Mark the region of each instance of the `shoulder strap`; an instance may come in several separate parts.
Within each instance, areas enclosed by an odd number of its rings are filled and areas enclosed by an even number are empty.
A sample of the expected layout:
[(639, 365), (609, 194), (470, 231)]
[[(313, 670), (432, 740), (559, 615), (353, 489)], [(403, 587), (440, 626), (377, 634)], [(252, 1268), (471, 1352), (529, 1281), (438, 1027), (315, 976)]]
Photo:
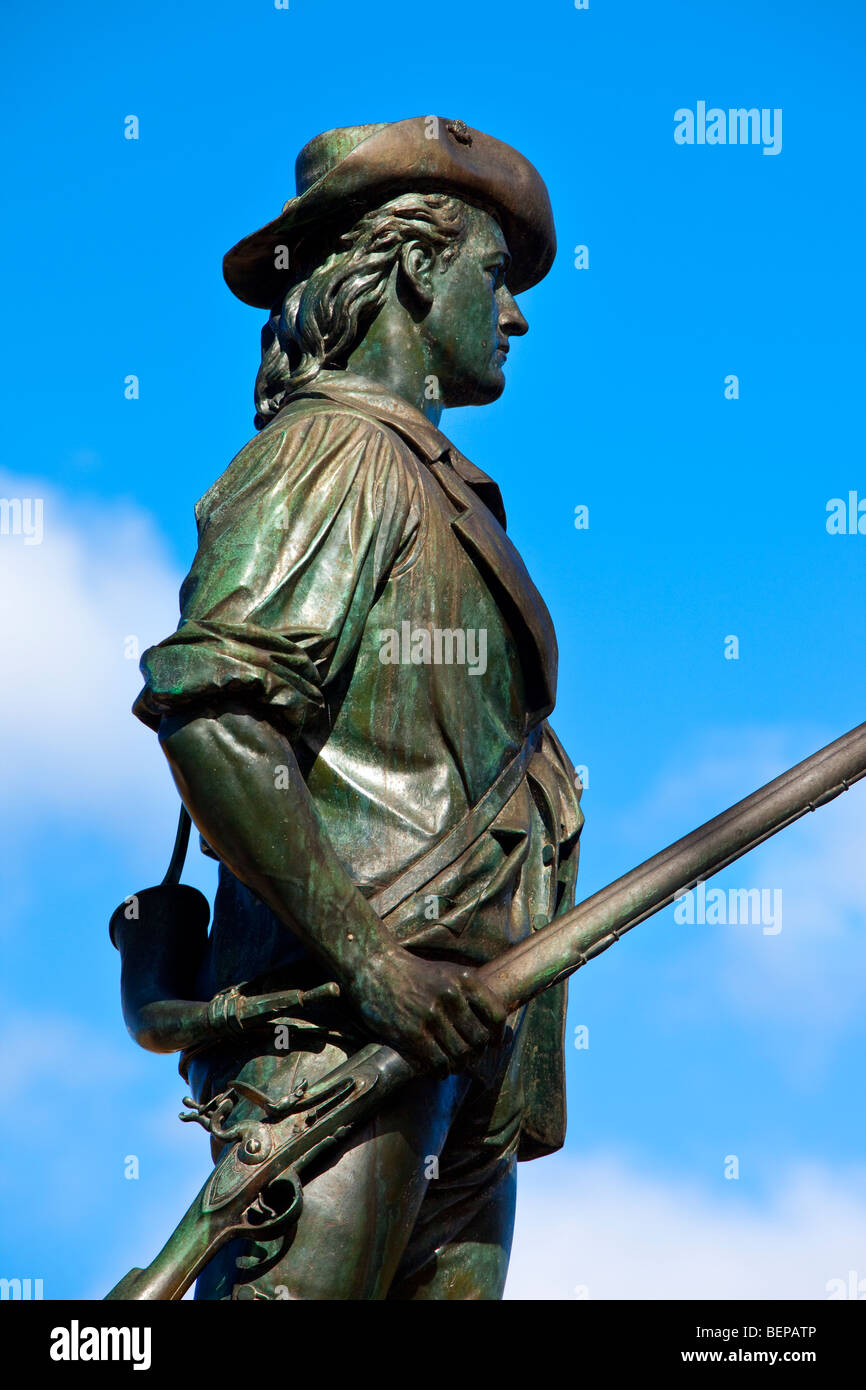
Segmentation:
[(392, 883), (368, 900), (369, 904), (378, 915), (384, 918), (456, 860), (487, 830), (519, 786), (536, 747), (536, 739), (531, 737), (525, 740), (521, 749), (507, 764), (481, 799), (469, 809), (460, 822), (444, 835), (430, 850), (404, 870)]
[(178, 885), (184, 864), (189, 841), (191, 826), (191, 820), (185, 806), (181, 803), (175, 842), (168, 868), (162, 881), (162, 885)]

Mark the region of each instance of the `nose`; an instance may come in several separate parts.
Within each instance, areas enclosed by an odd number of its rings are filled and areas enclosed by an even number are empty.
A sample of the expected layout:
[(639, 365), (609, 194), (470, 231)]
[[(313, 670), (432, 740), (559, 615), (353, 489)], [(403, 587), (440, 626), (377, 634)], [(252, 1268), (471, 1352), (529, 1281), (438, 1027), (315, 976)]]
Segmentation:
[(522, 336), (528, 332), (529, 326), (527, 321), (519, 309), (515, 300), (507, 289), (503, 289), (499, 315), (499, 327), (501, 332), (508, 336)]

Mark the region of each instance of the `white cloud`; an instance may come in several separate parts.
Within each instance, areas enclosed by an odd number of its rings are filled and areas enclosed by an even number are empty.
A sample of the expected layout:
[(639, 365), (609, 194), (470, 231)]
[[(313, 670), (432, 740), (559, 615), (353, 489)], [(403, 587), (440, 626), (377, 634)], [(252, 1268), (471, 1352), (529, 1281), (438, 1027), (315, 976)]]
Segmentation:
[(128, 826), (152, 798), (165, 803), (168, 773), (152, 733), (131, 716), (130, 706), (141, 684), (137, 660), (124, 657), (124, 642), (133, 637), (141, 651), (176, 627), (179, 575), (170, 561), (151, 517), (129, 503), (81, 503), (42, 479), (0, 472), (0, 497), (43, 499), (43, 538), (41, 544), (27, 544), (22, 535), (0, 535), (0, 588), (6, 676), (0, 687), (0, 724), (4, 731), (4, 783), (17, 820), (31, 816), (99, 814), (110, 825), (119, 817)]
[(782, 930), (776, 937), (766, 937), (757, 928), (728, 928), (721, 985), (735, 1009), (771, 1020), (782, 1018), (797, 1022), (808, 1044), (816, 1031), (831, 1026), (835, 1032), (862, 1020), (866, 1006), (866, 896), (862, 867), (863, 848), (866, 843), (866, 787), (861, 782), (842, 797), (781, 833), (742, 865), (726, 874), (726, 881), (737, 873), (737, 883), (782, 888)]
[(515, 1300), (624, 1299), (826, 1299), (829, 1280), (866, 1279), (866, 1171), (792, 1167), (781, 1177), (775, 1195), (767, 1205), (749, 1203), (738, 1190), (737, 1182), (720, 1180), (718, 1193), (631, 1166), (618, 1155), (596, 1154), (578, 1159), (565, 1155), (522, 1166), (516, 1232), (506, 1298)]
[[(866, 898), (862, 870), (863, 847), (866, 842), (866, 779), (835, 800), (786, 829), (711, 880), (713, 887), (781, 890), (782, 928), (777, 934), (764, 932), (760, 924), (673, 925), (683, 951), (675, 960), (665, 951), (656, 987), (668, 1015), (683, 1019), (708, 1008), (707, 991), (725, 1014), (776, 1032), (788, 1053), (787, 1068), (808, 1085), (823, 1072), (838, 1038), (866, 1017)], [(708, 732), (677, 759), (676, 771), (666, 771), (619, 820), (624, 838), (636, 839), (635, 858), (658, 850), (743, 797), (831, 740), (828, 731), (770, 728)], [(654, 930), (652, 920), (636, 929), (644, 938)]]

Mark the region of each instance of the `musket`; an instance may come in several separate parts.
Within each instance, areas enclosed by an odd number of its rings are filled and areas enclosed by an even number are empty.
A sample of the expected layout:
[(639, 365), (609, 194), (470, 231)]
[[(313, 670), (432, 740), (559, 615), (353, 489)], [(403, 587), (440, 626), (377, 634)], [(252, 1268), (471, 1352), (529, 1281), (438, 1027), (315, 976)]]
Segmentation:
[[(181, 1118), (198, 1121), (226, 1146), (210, 1176), (159, 1254), (145, 1269), (132, 1269), (106, 1297), (110, 1300), (179, 1300), (219, 1249), (238, 1236), (264, 1240), (288, 1231), (299, 1216), (302, 1203), (302, 1173), (418, 1073), (414, 1064), (386, 1045), (371, 1043), (311, 1087), (302, 1080), (289, 1095), (272, 1096), (238, 1080), (203, 1106), (187, 1100), (191, 1113)], [(817, 810), (866, 775), (866, 724), (862, 724), (620, 878), (477, 970), (480, 978), (500, 996), (510, 1014), (605, 951), (625, 933), (808, 812)], [(243, 1101), (250, 1117), (232, 1121), (232, 1114)]]

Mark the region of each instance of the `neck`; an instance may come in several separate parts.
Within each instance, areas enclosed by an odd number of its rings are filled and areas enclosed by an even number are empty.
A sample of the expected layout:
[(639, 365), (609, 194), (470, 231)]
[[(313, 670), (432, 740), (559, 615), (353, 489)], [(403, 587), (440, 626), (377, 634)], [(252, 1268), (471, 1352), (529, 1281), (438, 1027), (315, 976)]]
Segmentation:
[(362, 342), (349, 357), (347, 367), (352, 371), (375, 382), (421, 411), (433, 425), (438, 426), (443, 411), (440, 397), (429, 398), (431, 372), (425, 344), (418, 325), (401, 309), (395, 313), (393, 306), (386, 306), (377, 317)]

